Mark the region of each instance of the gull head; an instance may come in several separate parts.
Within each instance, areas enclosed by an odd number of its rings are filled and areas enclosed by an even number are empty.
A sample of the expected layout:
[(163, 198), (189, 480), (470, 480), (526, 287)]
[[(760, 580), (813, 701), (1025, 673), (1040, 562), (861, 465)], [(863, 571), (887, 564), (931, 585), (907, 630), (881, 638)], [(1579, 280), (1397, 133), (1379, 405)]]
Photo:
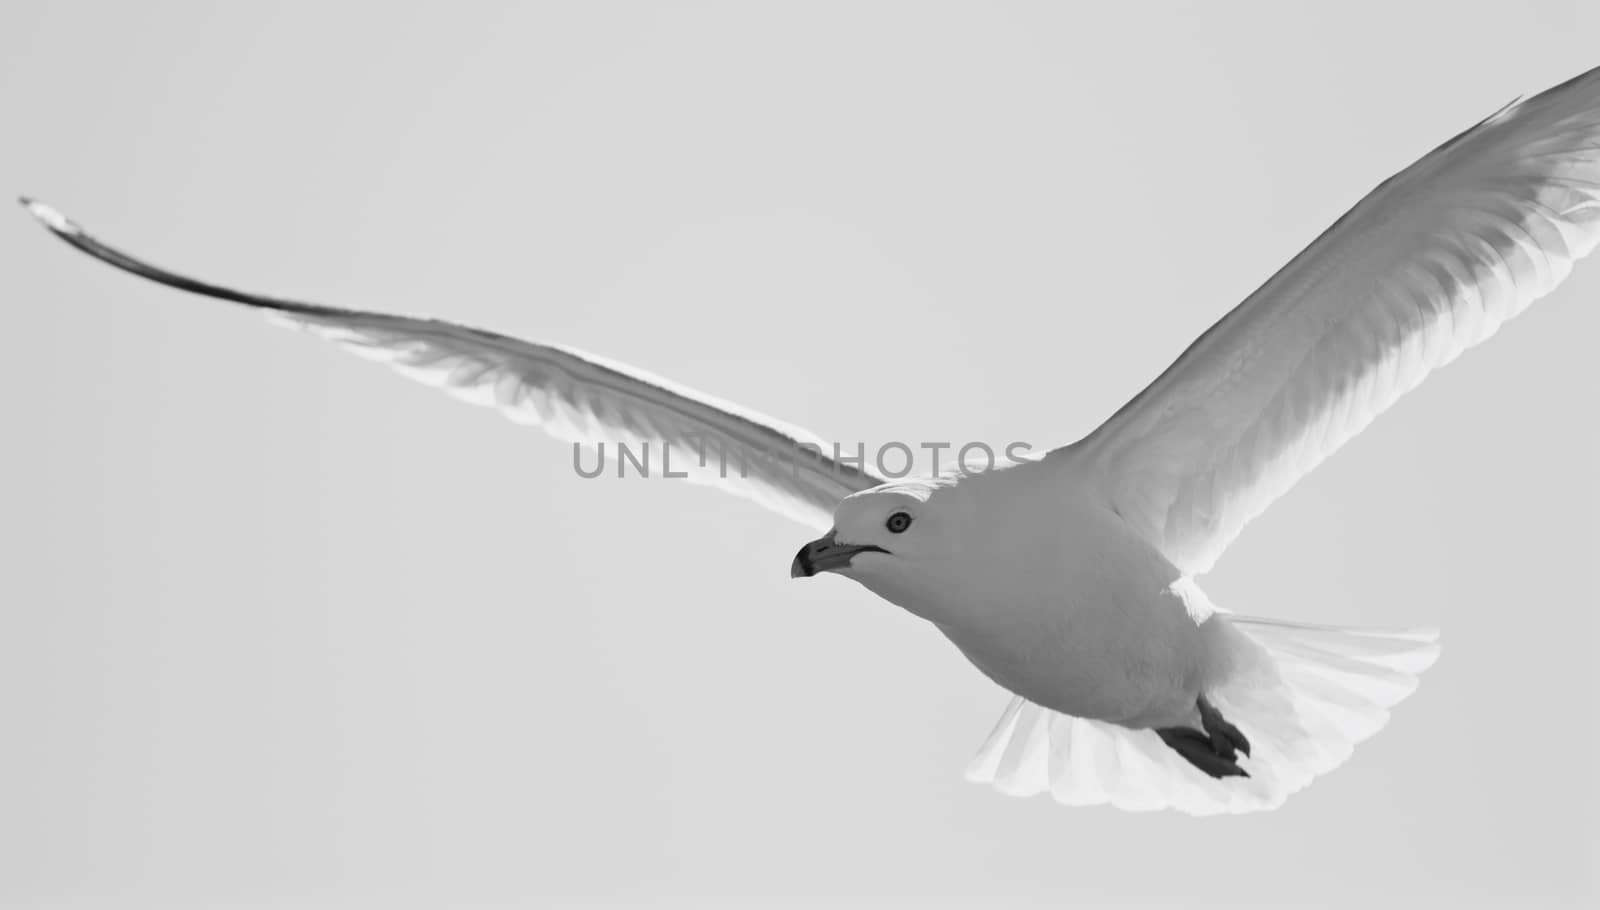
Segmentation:
[(828, 571), (849, 577), (894, 602), (900, 599), (895, 595), (912, 594), (918, 580), (930, 577), (929, 567), (947, 563), (954, 554), (953, 536), (957, 527), (957, 489), (953, 481), (945, 478), (927, 478), (892, 482), (853, 494), (842, 501), (835, 510), (833, 530), (800, 548), (791, 565), (791, 577), (808, 577)]

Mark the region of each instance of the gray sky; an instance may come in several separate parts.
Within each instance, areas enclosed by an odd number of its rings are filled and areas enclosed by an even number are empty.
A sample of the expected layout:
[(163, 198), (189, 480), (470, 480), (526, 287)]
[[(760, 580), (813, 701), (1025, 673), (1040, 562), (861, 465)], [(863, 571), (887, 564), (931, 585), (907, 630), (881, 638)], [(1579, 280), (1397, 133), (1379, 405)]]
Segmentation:
[[(1346, 624), (1444, 626), (1445, 656), (1381, 734), (1275, 814), (1204, 820), (1007, 799), (959, 776), (1007, 699), (932, 630), (841, 578), (792, 583), (786, 569), (808, 530), (744, 502), (676, 482), (576, 478), (570, 448), (232, 309), (143, 284), (67, 251), (15, 210), (0, 219), (0, 291), (10, 320), (0, 399), (7, 421), (0, 655), (0, 903), (9, 906), (797, 906), (828, 897), (856, 906), (1239, 905), (1575, 905), (1597, 889), (1596, 623), (1600, 440), (1600, 261), (1412, 394), (1248, 529), (1205, 583), (1215, 602), (1237, 611)], [(1502, 104), (1600, 63), (1600, 5), (1571, 3), (977, 5), (383, 4), (30, 3), (0, 11), (0, 176), (131, 250), (207, 278), (334, 303), (433, 315), (595, 350), (842, 440), (1025, 440), (1045, 448), (1085, 434), (1373, 185)]]

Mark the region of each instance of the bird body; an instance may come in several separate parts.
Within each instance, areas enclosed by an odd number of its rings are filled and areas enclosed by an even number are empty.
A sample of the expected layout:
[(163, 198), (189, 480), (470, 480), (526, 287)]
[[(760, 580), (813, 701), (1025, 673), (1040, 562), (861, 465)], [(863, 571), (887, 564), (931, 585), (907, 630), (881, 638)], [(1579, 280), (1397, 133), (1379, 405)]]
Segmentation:
[[(885, 561), (866, 553), (842, 572), (889, 601), (933, 623), (987, 676), (1030, 701), (1070, 714), (1138, 726), (1175, 723), (1193, 713), (1194, 699), (1214, 660), (1184, 602), (1170, 587), (1181, 574), (1099, 499), (1070, 461), (1032, 461), (980, 473), (888, 484), (854, 496), (864, 501), (903, 497), (938, 509), (937, 519), (919, 514), (908, 535), (928, 534), (928, 555), (907, 549), (910, 540), (895, 548), (897, 556), (918, 559), (918, 572), (873, 571)], [(878, 537), (870, 520), (859, 531), (850, 527), (847, 504), (838, 529), (841, 542)]]
[[(1432, 631), (1376, 633), (1256, 619), (1224, 612), (1111, 507), (1088, 462), (1066, 450), (1051, 458), (1024, 462), (981, 473), (890, 482), (846, 497), (836, 512), (833, 531), (797, 556), (796, 574), (815, 574), (815, 562), (847, 559), (832, 569), (936, 626), (982, 673), (1015, 695), (1013, 705), (968, 773), (1017, 794), (1048, 791), (1068, 803), (1109, 802), (1131, 810), (1169, 806), (1196, 814), (1268, 808), (1344, 757), (1356, 741), (1381, 727), (1389, 708), (1414, 690), (1417, 677), (1439, 653)], [(1207, 712), (1218, 722), (1245, 728), (1250, 758), (1174, 752), (1167, 740), (1207, 730)], [(1212, 776), (1251, 777), (1231, 788), (1164, 785), (1185, 778), (1184, 761)], [(909, 519), (898, 532), (886, 525), (893, 515)]]
[(979, 473), (891, 481), (825, 456), (817, 436), (648, 374), (562, 345), (529, 342), (453, 323), (327, 306), (244, 292), (168, 271), (103, 244), (48, 206), (22, 201), (56, 237), (108, 264), (162, 284), (258, 309), (466, 400), (573, 441), (786, 455), (733, 473), (690, 462), (687, 480), (745, 496), (824, 533), (795, 554), (791, 575), (838, 572), (936, 626), (982, 672), (1014, 696), (966, 774), (1012, 794), (1050, 793), (1059, 802), (1208, 814), (1269, 809), (1349, 757), (1354, 745), (1377, 731), (1439, 653), (1433, 633), (1354, 630), (1245, 616), (1216, 608), (1197, 584), (1246, 524), (1415, 385), (1555, 288), (1600, 241), (1600, 72), (1599, 68), (1489, 116), (1383, 183), (1190, 346), (1167, 370), (1090, 434), (1040, 457)]

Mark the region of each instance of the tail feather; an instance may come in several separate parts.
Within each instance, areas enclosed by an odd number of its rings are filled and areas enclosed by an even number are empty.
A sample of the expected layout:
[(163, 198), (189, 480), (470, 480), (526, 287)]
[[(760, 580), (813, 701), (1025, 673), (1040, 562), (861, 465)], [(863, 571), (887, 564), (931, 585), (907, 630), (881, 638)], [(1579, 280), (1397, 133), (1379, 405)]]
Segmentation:
[(1325, 625), (1294, 623), (1279, 620), (1228, 614), (1235, 624), (1245, 626), (1253, 638), (1275, 649), (1313, 658), (1328, 656), (1346, 658), (1370, 665), (1382, 666), (1404, 673), (1421, 673), (1437, 658), (1438, 629), (1430, 628), (1401, 631), (1354, 629)]
[(1439, 656), (1436, 631), (1384, 632), (1299, 624), (1219, 613), (1210, 618), (1235, 661), (1227, 678), (1208, 693), (1211, 702), (1251, 740), (1252, 753), (1239, 761), (1250, 776), (1214, 779), (1188, 763), (1150, 730), (1067, 716), (1014, 697), (967, 770), (968, 780), (992, 784), (1003, 793), (1022, 796), (1046, 792), (1067, 805), (1110, 804), (1129, 811), (1172, 809), (1197, 815), (1259, 811), (1277, 807), (1292, 793), (1347, 760), (1357, 743), (1373, 735), (1388, 721), (1389, 709), (1416, 689), (1418, 675)]

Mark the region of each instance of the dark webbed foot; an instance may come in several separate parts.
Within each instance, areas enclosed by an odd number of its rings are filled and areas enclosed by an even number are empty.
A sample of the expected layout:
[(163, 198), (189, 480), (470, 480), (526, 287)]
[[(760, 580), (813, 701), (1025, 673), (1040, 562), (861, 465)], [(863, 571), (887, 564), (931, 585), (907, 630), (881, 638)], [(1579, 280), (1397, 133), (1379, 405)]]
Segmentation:
[(1235, 758), (1234, 749), (1246, 756), (1251, 755), (1251, 747), (1248, 740), (1237, 727), (1225, 720), (1217, 709), (1209, 702), (1205, 696), (1201, 695), (1197, 702), (1203, 728), (1210, 737), (1213, 747), (1231, 760)]
[(1204, 732), (1187, 727), (1159, 728), (1155, 731), (1167, 745), (1196, 767), (1212, 777), (1249, 776), (1237, 763), (1238, 753), (1250, 755), (1250, 743), (1239, 729), (1224, 719), (1205, 697), (1201, 696), (1197, 704)]

